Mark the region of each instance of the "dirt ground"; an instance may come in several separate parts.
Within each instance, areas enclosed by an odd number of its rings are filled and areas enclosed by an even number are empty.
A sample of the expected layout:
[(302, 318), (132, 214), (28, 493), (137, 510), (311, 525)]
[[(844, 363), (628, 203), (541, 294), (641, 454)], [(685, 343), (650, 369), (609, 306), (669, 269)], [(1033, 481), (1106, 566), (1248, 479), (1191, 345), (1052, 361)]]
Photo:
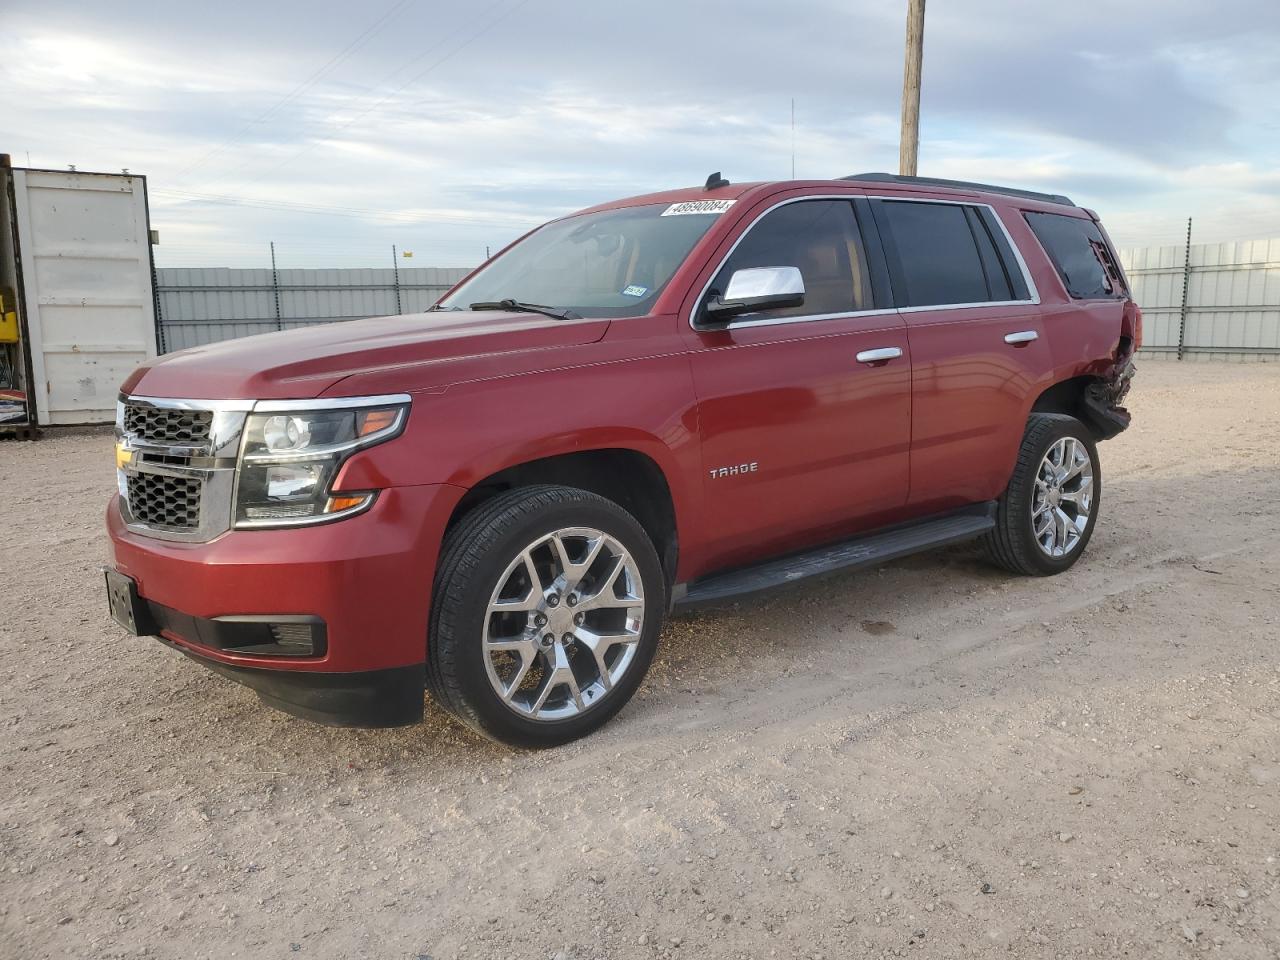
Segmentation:
[(509, 751), (474, 737), (429, 705), (425, 725), (394, 731), (329, 730), (265, 709), (252, 692), (213, 675), (152, 640), (127, 639), (108, 621), (98, 568), (106, 555), (100, 514), (113, 487), (111, 437), (99, 432), (0, 445), (4, 617), (0, 619), (0, 958), (109, 957), (643, 958), (1280, 956), (1280, 365), (1146, 362), (1132, 396), (1136, 427), (1103, 447), (1102, 518), (1084, 561), (1054, 580), (1015, 579), (984, 565), (973, 548), (956, 548), (796, 588), (755, 603), (673, 620), (640, 695), (604, 732), (565, 749), (535, 754)]

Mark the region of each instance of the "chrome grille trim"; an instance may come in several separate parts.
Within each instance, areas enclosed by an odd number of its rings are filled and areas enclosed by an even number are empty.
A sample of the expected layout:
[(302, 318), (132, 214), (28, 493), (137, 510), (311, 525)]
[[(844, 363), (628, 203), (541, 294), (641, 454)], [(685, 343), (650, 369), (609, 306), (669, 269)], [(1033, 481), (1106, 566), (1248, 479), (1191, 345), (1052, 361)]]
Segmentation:
[(129, 463), (120, 470), (119, 507), (128, 530), (156, 539), (191, 542), (208, 542), (231, 528), (236, 466), (242, 429), (253, 401), (209, 401), (121, 396), (117, 405), (116, 432), (121, 451), (129, 455)]
[(124, 413), (124, 431), (146, 443), (165, 446), (179, 445), (188, 446), (198, 446), (208, 442), (214, 416), (213, 411), (168, 408), (147, 404), (126, 402)]

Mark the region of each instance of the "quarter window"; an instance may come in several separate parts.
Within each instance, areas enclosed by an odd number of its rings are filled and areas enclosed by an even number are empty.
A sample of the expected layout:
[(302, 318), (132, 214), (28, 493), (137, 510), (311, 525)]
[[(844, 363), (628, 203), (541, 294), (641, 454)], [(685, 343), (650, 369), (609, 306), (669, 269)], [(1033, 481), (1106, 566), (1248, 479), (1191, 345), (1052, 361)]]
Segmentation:
[(771, 211), (750, 229), (730, 255), (711, 285), (710, 295), (723, 294), (734, 271), (747, 268), (774, 266), (796, 266), (804, 279), (805, 297), (802, 305), (744, 315), (747, 320), (777, 317), (839, 314), (872, 308), (872, 301), (866, 259), (852, 204), (845, 200), (808, 200), (785, 204)]
[(970, 215), (965, 205), (885, 200), (881, 206), (899, 261), (900, 284), (904, 289), (894, 291), (900, 306), (925, 306), (978, 303), (1009, 299), (1009, 281), (994, 269), (994, 249), (980, 251), (974, 227), (983, 231), (981, 235), (989, 246), (991, 241), (979, 219)]
[(1055, 214), (1027, 212), (1025, 216), (1029, 225), (1048, 254), (1070, 295), (1078, 299), (1112, 298), (1125, 295), (1123, 278), (1097, 225), (1091, 220)]

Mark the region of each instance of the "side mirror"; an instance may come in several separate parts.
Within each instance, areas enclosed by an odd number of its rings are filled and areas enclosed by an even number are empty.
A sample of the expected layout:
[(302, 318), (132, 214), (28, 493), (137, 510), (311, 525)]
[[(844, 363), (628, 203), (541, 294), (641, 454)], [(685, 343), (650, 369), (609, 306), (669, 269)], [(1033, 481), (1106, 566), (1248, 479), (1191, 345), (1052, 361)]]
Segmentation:
[(737, 315), (769, 309), (802, 305), (805, 291), (802, 273), (795, 266), (772, 266), (740, 269), (733, 273), (723, 294), (709, 299), (704, 309), (709, 320), (724, 320)]

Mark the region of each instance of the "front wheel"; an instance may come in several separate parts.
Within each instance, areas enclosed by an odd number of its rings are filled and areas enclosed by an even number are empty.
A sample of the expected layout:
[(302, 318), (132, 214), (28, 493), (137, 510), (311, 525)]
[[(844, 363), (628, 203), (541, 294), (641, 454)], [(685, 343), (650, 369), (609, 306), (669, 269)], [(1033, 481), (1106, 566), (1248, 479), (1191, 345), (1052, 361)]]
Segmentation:
[(636, 691), (653, 657), (666, 603), (666, 585), (655, 549), (640, 524), (617, 504), (591, 493), (569, 487), (541, 486), (512, 490), (478, 506), (447, 537), (435, 585), (428, 655), (428, 685), (436, 701), (481, 734), (515, 746), (555, 746), (588, 734), (609, 720)]
[(989, 557), (1005, 569), (1028, 575), (1052, 575), (1070, 568), (1079, 558), (1089, 541), (1097, 518), (1101, 491), (1101, 477), (1096, 446), (1088, 428), (1076, 418), (1055, 414), (1035, 414), (1029, 419), (1011, 480), (998, 504), (995, 529), (983, 540)]

